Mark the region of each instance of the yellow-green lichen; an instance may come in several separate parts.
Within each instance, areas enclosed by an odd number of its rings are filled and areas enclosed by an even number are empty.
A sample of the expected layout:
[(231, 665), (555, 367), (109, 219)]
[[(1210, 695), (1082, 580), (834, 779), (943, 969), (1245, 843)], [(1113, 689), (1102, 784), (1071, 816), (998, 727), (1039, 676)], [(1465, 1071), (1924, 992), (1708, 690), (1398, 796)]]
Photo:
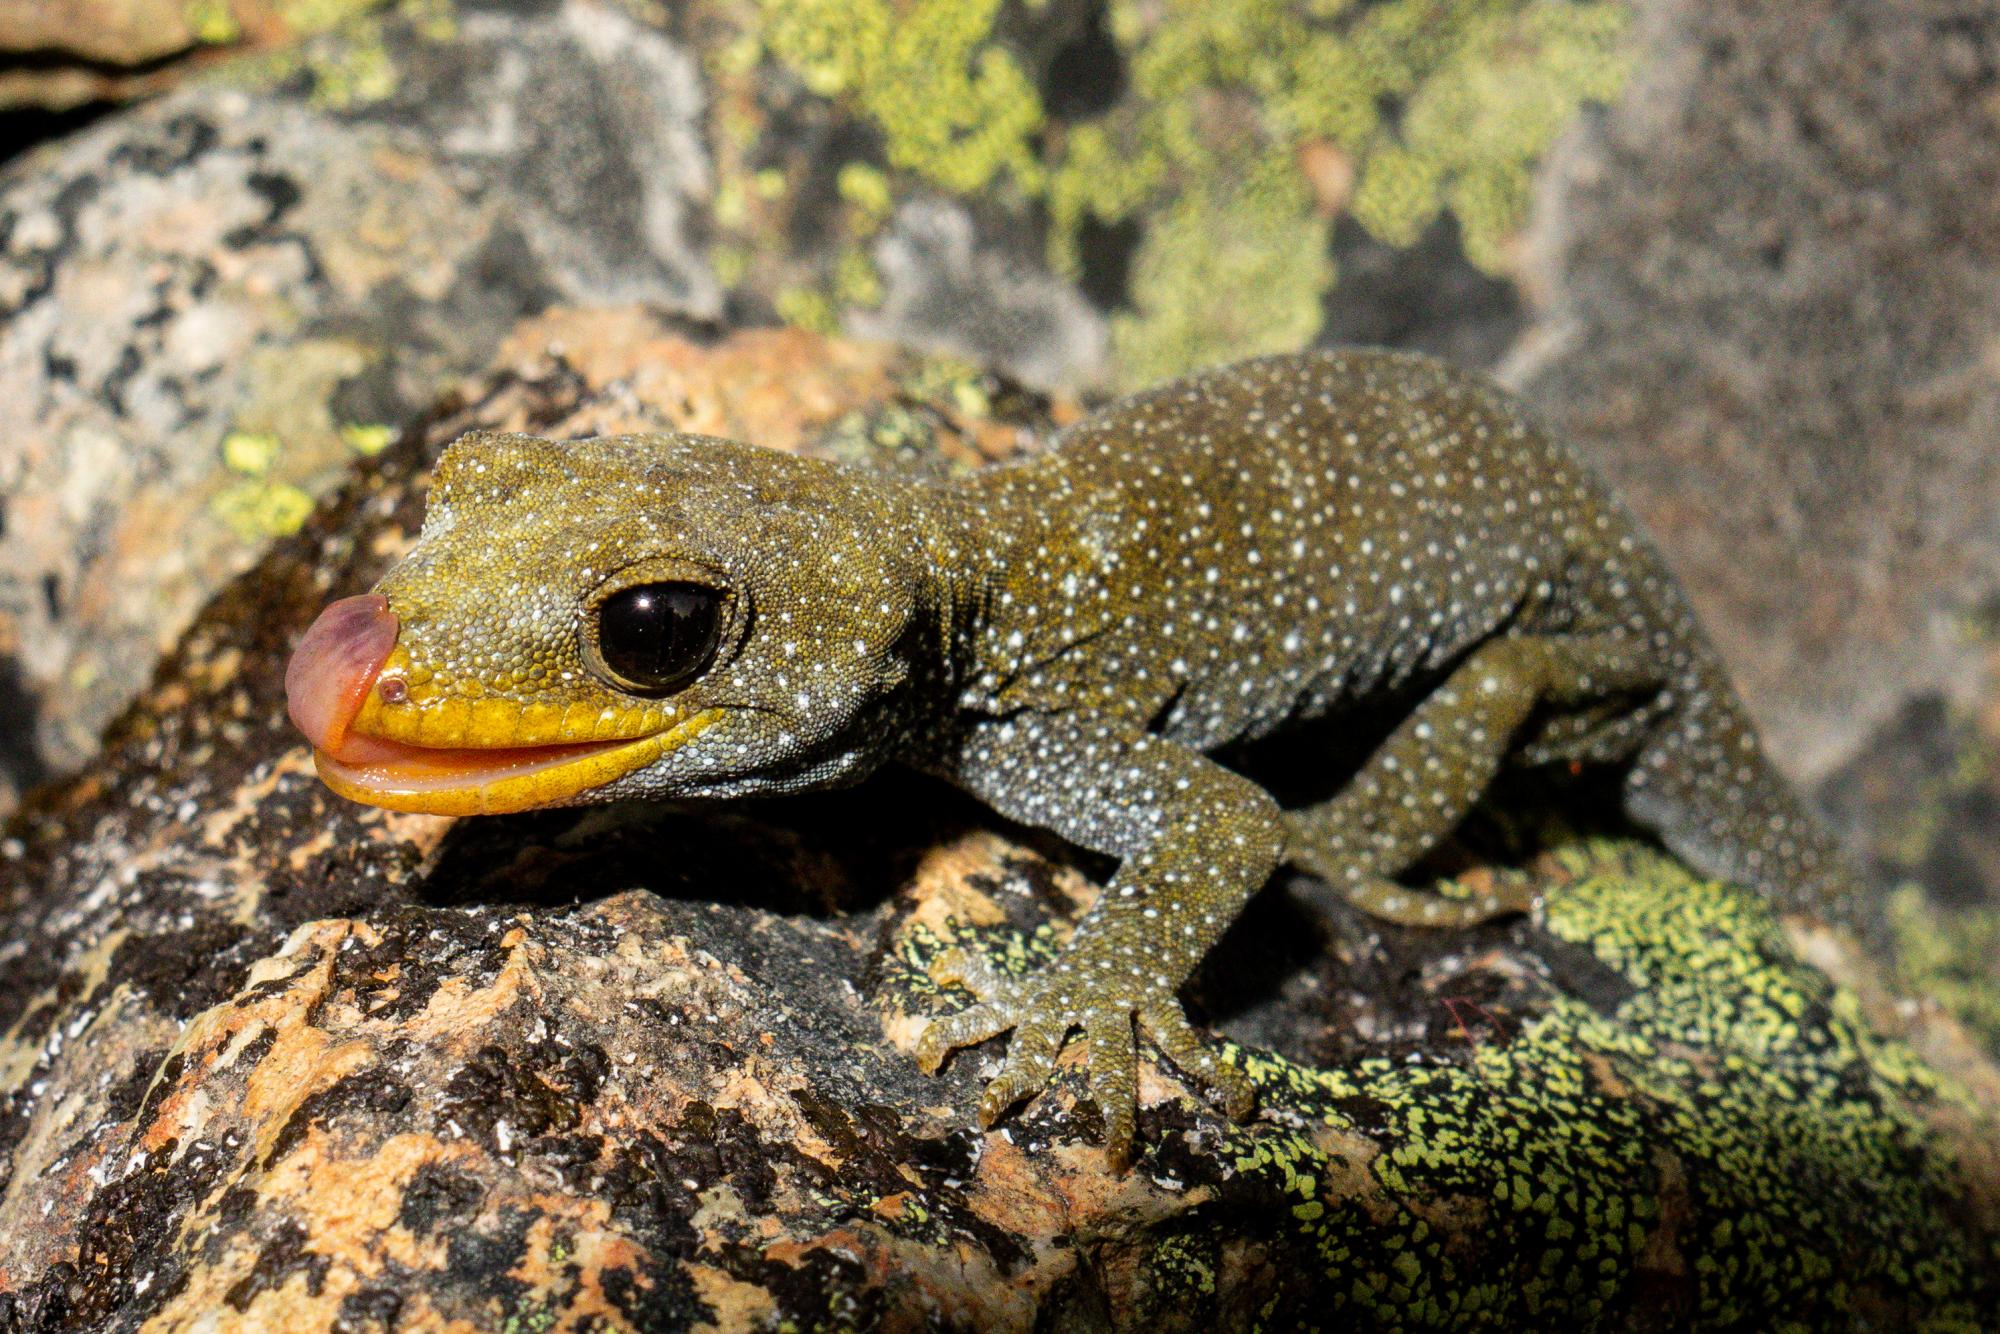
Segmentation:
[(253, 541), (288, 535), (297, 531), (312, 511), (313, 501), (309, 494), (297, 486), (264, 478), (246, 478), (225, 488), (211, 502), (212, 511), (242, 540)]
[(763, 42), (817, 94), (851, 98), (883, 134), (888, 162), (958, 194), (981, 190), (1005, 172), (1026, 189), (1040, 185), (1041, 167), (1029, 139), (1042, 124), (1042, 106), (1031, 82), (1009, 53), (991, 39), (1000, 0), (919, 0), (895, 5), (886, 0), (760, 0)]
[(213, 511), (239, 538), (249, 542), (297, 532), (312, 510), (312, 498), (305, 490), (270, 475), (282, 452), (281, 440), (272, 433), (239, 430), (228, 433), (220, 446), (224, 466), (240, 478), (220, 491), (210, 503)]
[(1964, 894), (1964, 884), (1979, 884), (1983, 841), (2000, 787), (2000, 739), (1980, 717), (1940, 703), (1918, 707), (1883, 744), (1890, 758), (1914, 751), (1927, 757), (1919, 774), (1895, 787), (1898, 797), (1893, 806), (1871, 810), (1875, 851), (1889, 874), (1907, 883), (1884, 901), (1899, 986), (1906, 992), (1935, 1001), (1968, 1027), (1989, 1052), (2000, 1053), (2000, 922), (2000, 907)]
[(238, 430), (227, 433), (221, 447), (224, 465), (232, 470), (249, 476), (260, 477), (268, 474), (281, 449), (279, 438), (271, 433)]
[(1150, 383), (1191, 367), (1298, 347), (1309, 340), (1321, 321), (1321, 298), (1333, 279), (1325, 220), (1311, 214), (1304, 184), (1287, 161), (1272, 159), (1245, 180), (1217, 187), (1205, 184), (1189, 187), (1154, 221), (1130, 274), (1133, 311), (1115, 316), (1110, 336), (1121, 376), (1132, 383)]
[(242, 35), (242, 28), (225, 0), (187, 0), (183, 8), (183, 16), (189, 30), (196, 40), (207, 45), (226, 45), (239, 40)]
[(835, 332), (838, 326), (838, 314), (828, 296), (816, 289), (805, 287), (794, 287), (779, 291), (774, 298), (774, 305), (778, 314), (787, 324), (816, 333), (829, 334)]
[(371, 457), (379, 454), (391, 444), (395, 437), (395, 430), (386, 424), (376, 423), (345, 423), (339, 429), (340, 438), (354, 452), (365, 457)]
[(1167, 1296), (1195, 1299), (1212, 1296), (1217, 1290), (1218, 1247), (1217, 1238), (1193, 1232), (1184, 1232), (1163, 1238), (1149, 1250), (1145, 1258), (1152, 1290)]
[(303, 39), (279, 47), (262, 56), (226, 66), (218, 77), (264, 87), (303, 72), (311, 78), (310, 102), (315, 106), (339, 111), (384, 101), (395, 92), (400, 76), (384, 34), (385, 10), (426, 40), (445, 41), (456, 32), (456, 13), (450, 0), (321, 0), (285, 0), (278, 13), (294, 36)]
[[(1925, 1068), (1906, 1047), (1877, 1039), (1858, 1023), (1854, 1001), (1793, 957), (1767, 905), (1745, 891), (1695, 879), (1664, 854), (1610, 838), (1571, 842), (1550, 855), (1545, 917), (1517, 967), (1534, 976), (1538, 951), (1604, 979), (1586, 997), (1549, 983), (1537, 1009), (1415, 1059), (1368, 1056), (1320, 1069), (1226, 1043), (1223, 1054), (1258, 1084), (1265, 1114), (1253, 1123), (1203, 1131), (1194, 1163), (1265, 1185), (1267, 1244), (1311, 1256), (1311, 1269), (1265, 1317), (1272, 1324), (1351, 1322), (1407, 1329), (1623, 1327), (1645, 1315), (1646, 1293), (1664, 1278), (1694, 1295), (1676, 1322), (1692, 1327), (1843, 1328), (1879, 1305), (1925, 1313), (1921, 1328), (1969, 1331), (1992, 1300), (2000, 1242), (1963, 1226), (1958, 1169), (1929, 1117), (1946, 1101), (1961, 1115), (1991, 1118)], [(1045, 952), (1020, 930), (963, 931), (956, 943), (993, 949), (1011, 971)], [(910, 975), (949, 940), (905, 939)], [(1232, 1213), (1228, 1240), (1242, 1240), (1249, 1223)]]
[(842, 251), (836, 264), (834, 276), (834, 295), (842, 304), (851, 308), (872, 308), (879, 305), (884, 297), (881, 279), (873, 262), (866, 251), (858, 247), (850, 247)]
[(836, 178), (837, 189), (841, 197), (855, 209), (860, 222), (857, 230), (864, 234), (873, 230), (887, 219), (893, 205), (893, 194), (887, 175), (874, 167), (858, 162), (848, 162), (841, 167)]
[[(1613, 96), (1629, 70), (1623, 0), (1328, 0), (1111, 0), (1106, 26), (1127, 72), (1125, 95), (1093, 120), (1054, 125), (1007, 35), (1002, 0), (747, 0), (739, 7), (712, 0), (742, 24), (717, 75), (742, 79), (768, 60), (877, 130), (888, 172), (858, 161), (838, 172), (852, 238), (869, 236), (913, 184), (1044, 210), (1050, 264), (1076, 277), (1088, 223), (1143, 222), (1130, 299), (1114, 330), (1114, 379), (1137, 383), (1227, 356), (1298, 344), (1312, 333), (1335, 274), (1325, 257), (1329, 222), (1343, 211), (1387, 243), (1408, 246), (1441, 214), (1456, 218), (1467, 256), (1480, 267), (1500, 271), (1526, 211), (1531, 169), (1584, 103)], [(854, 304), (855, 287), (826, 270), (818, 280), (839, 304)], [(722, 152), (722, 195), (731, 190), (729, 162), (755, 154)], [(755, 133), (738, 113), (718, 112), (742, 133)], [(1214, 286), (1217, 276), (1261, 285)]]

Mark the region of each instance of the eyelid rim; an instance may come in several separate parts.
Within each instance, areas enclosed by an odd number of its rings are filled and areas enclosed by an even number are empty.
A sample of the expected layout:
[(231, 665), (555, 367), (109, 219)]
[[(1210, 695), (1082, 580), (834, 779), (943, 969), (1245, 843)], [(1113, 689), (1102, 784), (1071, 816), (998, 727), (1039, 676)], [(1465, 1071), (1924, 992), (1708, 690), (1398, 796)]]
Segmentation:
[[(751, 608), (748, 596), (722, 568), (681, 557), (661, 556), (642, 559), (607, 575), (580, 602), (577, 629), (578, 645), (584, 665), (607, 688), (635, 698), (659, 698), (684, 693), (733, 661), (747, 637)], [(660, 697), (633, 688), (604, 663), (597, 643), (598, 609), (607, 598), (634, 586), (661, 583), (691, 584), (712, 589), (719, 595), (720, 622), (716, 647), (706, 667), (677, 690)]]

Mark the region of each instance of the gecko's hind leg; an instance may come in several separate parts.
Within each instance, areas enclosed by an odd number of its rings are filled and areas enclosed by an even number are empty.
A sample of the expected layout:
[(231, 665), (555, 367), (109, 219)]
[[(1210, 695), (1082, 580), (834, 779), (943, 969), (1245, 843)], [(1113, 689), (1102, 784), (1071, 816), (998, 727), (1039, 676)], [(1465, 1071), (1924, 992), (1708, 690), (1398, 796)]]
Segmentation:
[(1523, 890), (1503, 890), (1465, 899), (1405, 887), (1390, 879), (1419, 860), (1461, 821), (1492, 781), (1514, 744), (1516, 734), (1539, 706), (1583, 707), (1609, 696), (1657, 690), (1661, 675), (1645, 661), (1641, 645), (1621, 635), (1511, 637), (1492, 641), (1475, 651), (1399, 725), (1338, 795), (1319, 805), (1286, 813), (1287, 861), (1327, 880), (1357, 908), (1403, 925), (1464, 926), (1532, 906)]

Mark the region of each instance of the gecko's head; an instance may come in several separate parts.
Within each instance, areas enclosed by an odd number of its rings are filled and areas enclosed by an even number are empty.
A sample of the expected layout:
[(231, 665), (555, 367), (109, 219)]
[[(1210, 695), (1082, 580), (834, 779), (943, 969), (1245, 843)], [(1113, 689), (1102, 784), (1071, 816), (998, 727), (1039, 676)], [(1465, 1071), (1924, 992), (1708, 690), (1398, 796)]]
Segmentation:
[(921, 548), (885, 490), (827, 464), (735, 443), (694, 436), (617, 437), (560, 443), (523, 436), (475, 434), (454, 443), (439, 463), (417, 545), (368, 595), (332, 603), (304, 636), (286, 673), (289, 713), (313, 744), (320, 776), (339, 794), (381, 807), (449, 814), (495, 813), (632, 796), (723, 796), (825, 785), (865, 770), (885, 743), (886, 713), (920, 651)]

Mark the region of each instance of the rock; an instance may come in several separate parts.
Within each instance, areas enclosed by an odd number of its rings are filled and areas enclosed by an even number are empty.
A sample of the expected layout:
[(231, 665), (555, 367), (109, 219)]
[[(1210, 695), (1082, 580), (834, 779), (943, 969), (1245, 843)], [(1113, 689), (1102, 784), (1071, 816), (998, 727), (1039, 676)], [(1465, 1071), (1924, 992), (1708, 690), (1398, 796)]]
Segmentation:
[(1651, 4), (1646, 11), (1647, 68), (1611, 113), (1580, 130), (1549, 168), (1529, 284), (1546, 302), (1510, 373), (1562, 431), (1599, 462), (1660, 538), (1775, 747), (1800, 779), (1820, 779), (1854, 756), (1914, 696), (1940, 693), (1965, 708), (2000, 694), (1987, 667), (1989, 607), (2000, 584), (2000, 366), (2000, 138), (1994, 134), (2000, 15), (1972, 1), (1929, 7), (1854, 3)]
[(1105, 332), (1103, 320), (1082, 294), (1039, 268), (1024, 266), (977, 244), (973, 220), (966, 211), (943, 201), (925, 200), (900, 207), (872, 249), (883, 292), (879, 308), (855, 313), (846, 323), (853, 333), (868, 338), (890, 338), (996, 362), (1034, 383), (1053, 384), (1085, 379), (1103, 364)]
[(621, 423), (756, 427), (768, 438), (894, 468), (959, 468), (1029, 445), (1067, 410), (960, 365), (783, 332), (712, 338), (632, 312), (559, 312), (509, 344), (514, 370), (487, 378), (382, 453), (205, 610), (84, 778), (36, 796), (1, 847), (0, 1329), (472, 1327), (1222, 1328), (1333, 1323), (1407, 1328), (1972, 1327), (2000, 1307), (2000, 1070), (1936, 1010), (1899, 1011), (1870, 961), (1804, 922), (1789, 937), (1846, 981), (1799, 963), (1769, 910), (1733, 888), (1701, 882), (1566, 797), (1567, 834), (1526, 787), (1439, 863), (1458, 877), (1531, 876), (1548, 897), (1535, 919), (1434, 936), (1366, 924), (1309, 879), (1274, 883), (1191, 988), (1264, 1098), (1256, 1120), (1234, 1126), (1145, 1058), (1140, 1163), (1124, 1178), (1106, 1174), (1095, 1113), (1073, 1062), (1048, 1092), (984, 1134), (967, 1120), (1000, 1045), (962, 1053), (934, 1080), (907, 1057), (923, 1018), (966, 1001), (927, 982), (924, 962), (954, 940), (1025, 964), (1046, 958), (1090, 894), (1093, 864), (915, 776), (888, 774), (845, 793), (705, 809), (639, 805), (458, 822), (350, 807), (322, 789), (281, 710), (282, 659), (321, 602), (360, 589), (412, 539), (427, 465), (446, 440), (475, 425), (563, 434)]

